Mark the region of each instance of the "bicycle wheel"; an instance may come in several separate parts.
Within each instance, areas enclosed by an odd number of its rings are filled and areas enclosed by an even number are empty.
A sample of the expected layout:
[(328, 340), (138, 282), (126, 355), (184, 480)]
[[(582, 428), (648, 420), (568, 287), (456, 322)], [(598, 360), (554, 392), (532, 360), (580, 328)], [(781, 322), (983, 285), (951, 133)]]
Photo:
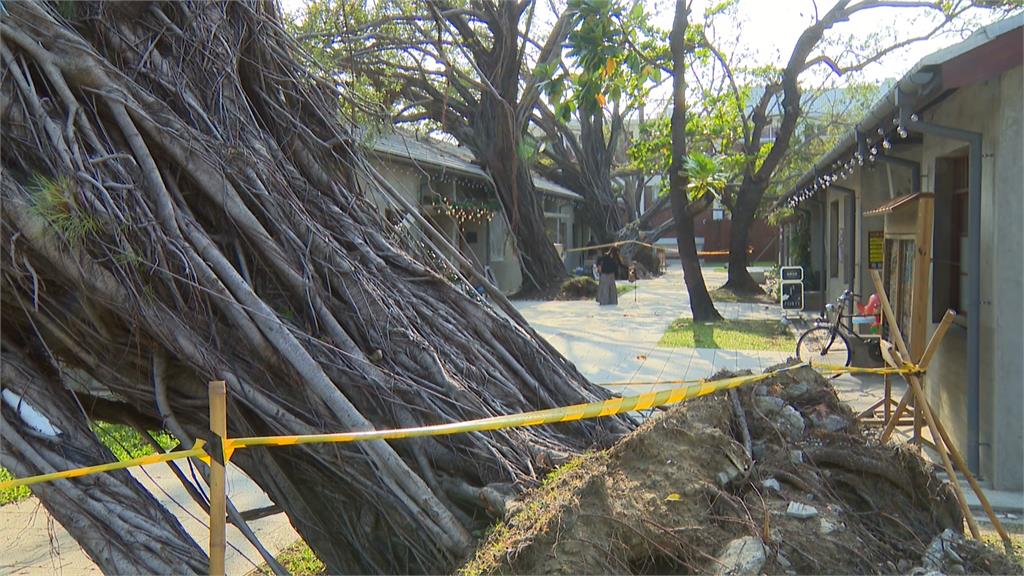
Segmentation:
[(833, 338), (833, 330), (828, 327), (815, 327), (803, 333), (797, 343), (797, 357), (802, 362), (809, 362), (816, 365), (826, 365), (849, 366), (851, 359), (851, 350), (847, 338), (841, 333), (835, 332)]

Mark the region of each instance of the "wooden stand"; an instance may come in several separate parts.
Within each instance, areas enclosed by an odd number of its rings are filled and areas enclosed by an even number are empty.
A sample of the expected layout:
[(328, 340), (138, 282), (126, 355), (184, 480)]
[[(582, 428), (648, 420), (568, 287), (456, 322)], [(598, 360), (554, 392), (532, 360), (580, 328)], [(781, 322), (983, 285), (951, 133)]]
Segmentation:
[(214, 576), (221, 576), (225, 575), (226, 523), (225, 463), (223, 443), (227, 436), (226, 425), (226, 385), (224, 381), (211, 381), (209, 385), (210, 427), (213, 434), (221, 439), (220, 461), (211, 457), (210, 468), (210, 526), (209, 575)]

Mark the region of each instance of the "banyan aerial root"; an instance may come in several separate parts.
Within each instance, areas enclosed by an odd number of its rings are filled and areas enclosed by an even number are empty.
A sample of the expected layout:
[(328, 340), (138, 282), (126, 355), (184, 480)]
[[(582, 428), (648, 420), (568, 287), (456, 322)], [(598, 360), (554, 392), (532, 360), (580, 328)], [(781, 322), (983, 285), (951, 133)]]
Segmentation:
[[(268, 2), (185, 2), (81, 3), (25, 1), (0, 6), (0, 111), (2, 123), (2, 341), (4, 360), (34, 368), (20, 372), (21, 397), (44, 414), (77, 420), (76, 434), (90, 434), (82, 423), (95, 406), (107, 406), (107, 417), (164, 427), (181, 440), (208, 437), (206, 381), (223, 378), (229, 387), (229, 436), (296, 434), (433, 424), (591, 401), (606, 396), (528, 327), (499, 293), (482, 302), (460, 276), (457, 252), (421, 225), (399, 230), (382, 218), (380, 205), (423, 220), (366, 162), (338, 110), (335, 84), (312, 74)], [(333, 573), (441, 572), (454, 567), (473, 545), (472, 533), (487, 525), (508, 500), (552, 466), (590, 446), (606, 445), (634, 427), (625, 417), (563, 425), (405, 441), (247, 451), (234, 459), (269, 495)], [(175, 572), (203, 569), (203, 554), (158, 503), (121, 476), (123, 484), (92, 492), (86, 479), (57, 483), (35, 494), (53, 511), (74, 498), (89, 510), (57, 516), (84, 532), (113, 518), (135, 518), (179, 553), (164, 566), (127, 554), (102, 554), (96, 545), (84, 549), (107, 572)], [(25, 475), (110, 459), (92, 438), (50, 437), (34, 433), (5, 406), (1, 464)], [(130, 529), (105, 533), (116, 545), (128, 545)]]

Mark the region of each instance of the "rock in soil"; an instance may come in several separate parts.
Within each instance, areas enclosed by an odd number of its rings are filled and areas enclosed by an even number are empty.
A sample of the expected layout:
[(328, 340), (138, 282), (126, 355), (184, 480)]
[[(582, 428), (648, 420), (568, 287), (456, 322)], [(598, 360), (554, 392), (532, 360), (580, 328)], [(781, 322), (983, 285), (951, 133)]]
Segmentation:
[(716, 559), (717, 565), (714, 574), (722, 575), (759, 574), (766, 561), (766, 551), (763, 543), (759, 538), (752, 536), (747, 536), (730, 541)]
[(817, 516), (818, 512), (815, 507), (797, 502), (789, 502), (786, 512), (787, 516), (799, 519), (808, 519)]
[[(543, 484), (521, 496), (507, 517), (496, 525), (459, 572), (463, 574), (681, 574), (742, 572), (776, 574), (867, 574), (919, 566), (931, 542), (948, 528), (958, 536), (964, 523), (951, 488), (935, 475), (935, 469), (911, 448), (891, 445), (881, 446), (861, 434), (849, 408), (840, 402), (829, 382), (807, 367), (778, 374), (762, 382), (764, 395), (784, 399), (787, 405), (772, 416), (754, 408), (754, 387), (738, 390), (757, 457), (753, 462), (746, 454), (727, 394), (704, 397), (660, 413), (606, 451), (583, 454), (554, 472)], [(947, 538), (942, 540), (957, 556), (943, 552), (942, 567), (948, 571), (962, 567), (966, 573), (1020, 573), (1020, 567), (987, 545)], [(801, 434), (793, 434), (777, 420), (788, 409), (800, 421)], [(818, 521), (787, 516), (791, 502), (802, 510), (813, 507), (818, 512)], [(844, 426), (814, 427), (812, 414), (834, 415)], [(783, 490), (766, 490), (762, 482), (775, 479)]]

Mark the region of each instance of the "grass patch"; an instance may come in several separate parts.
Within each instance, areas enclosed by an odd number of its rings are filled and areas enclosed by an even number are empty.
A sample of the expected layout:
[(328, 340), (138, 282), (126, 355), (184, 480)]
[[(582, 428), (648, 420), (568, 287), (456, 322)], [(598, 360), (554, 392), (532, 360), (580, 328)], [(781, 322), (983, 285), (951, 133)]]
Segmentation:
[[(324, 564), (303, 540), (299, 539), (279, 552), (275, 557), (280, 564), (290, 573), (294, 576), (317, 576), (327, 574), (327, 570)], [(270, 575), (274, 573), (266, 563), (249, 573), (249, 576)]]
[(632, 283), (627, 283), (625, 284), (617, 284), (616, 289), (618, 295), (620, 296), (633, 291), (637, 289), (636, 284)]
[[(10, 488), (0, 490), (0, 506), (21, 501), (29, 497), (31, 493), (28, 487), (22, 486), (18, 487)], [(4, 481), (13, 480), (14, 476), (5, 468), (0, 467), (0, 482)]]
[[(1013, 532), (1008, 530), (1008, 534), (1012, 543), (1013, 553), (1012, 559), (1018, 564), (1024, 567), (1024, 534)], [(1000, 552), (1006, 552), (1002, 541), (995, 529), (987, 529), (984, 525), (980, 529), (982, 542), (990, 546), (994, 549)]]
[(793, 351), (795, 346), (794, 338), (787, 327), (774, 320), (723, 320), (716, 323), (694, 325), (691, 318), (681, 318), (673, 321), (659, 342), (657, 346), (671, 348), (708, 348), (734, 350), (780, 351)]
[(714, 302), (748, 303), (765, 304), (775, 304), (777, 301), (768, 294), (746, 295), (738, 295), (731, 291), (723, 288), (719, 288), (709, 292)]

